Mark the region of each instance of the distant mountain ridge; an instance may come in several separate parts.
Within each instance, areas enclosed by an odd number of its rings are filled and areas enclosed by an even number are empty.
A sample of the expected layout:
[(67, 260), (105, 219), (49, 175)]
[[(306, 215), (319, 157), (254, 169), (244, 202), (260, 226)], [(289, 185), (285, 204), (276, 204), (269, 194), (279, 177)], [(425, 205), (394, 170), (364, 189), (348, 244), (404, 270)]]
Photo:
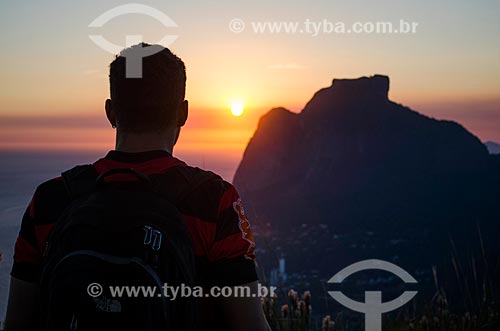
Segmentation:
[[(437, 174), (450, 171), (468, 173), (488, 168), (489, 157), (486, 147), (474, 136), (457, 123), (432, 119), (388, 100), (389, 77), (377, 75), (369, 78), (334, 80), (331, 87), (319, 90), (298, 115), (280, 107), (273, 109), (261, 118), (258, 128), (248, 145), (242, 161), (235, 174), (234, 183), (243, 191), (252, 192), (282, 181), (288, 181), (291, 174), (300, 175), (307, 186), (314, 182), (316, 186), (336, 182), (335, 191), (356, 190), (355, 181), (365, 185), (365, 181), (388, 172), (405, 169), (423, 175)], [(303, 159), (307, 159), (307, 167), (304, 166)]]
[(240, 191), (261, 243), (263, 264), (273, 264), (274, 256), (285, 255), (291, 270), (316, 270), (321, 277), (327, 278), (347, 264), (366, 258), (380, 258), (395, 262), (411, 271), (422, 272), (421, 277), (430, 282), (430, 268), (437, 263), (449, 261), (451, 240), (456, 240), (460, 247), (471, 247), (477, 244), (478, 228), (492, 237), (486, 238), (488, 251), (497, 252), (499, 247), (496, 237), (500, 234), (500, 159), (489, 154), (485, 145), (458, 123), (430, 118), (388, 99), (390, 82), (388, 76), (377, 75), (356, 79), (335, 79), (330, 87), (319, 90), (300, 113), (294, 113), (282, 108), (272, 109), (260, 119), (258, 126), (246, 149), (233, 181)]
[(500, 154), (500, 144), (491, 141), (487, 141), (486, 143), (485, 141), (485, 146), (486, 146), (490, 154)]

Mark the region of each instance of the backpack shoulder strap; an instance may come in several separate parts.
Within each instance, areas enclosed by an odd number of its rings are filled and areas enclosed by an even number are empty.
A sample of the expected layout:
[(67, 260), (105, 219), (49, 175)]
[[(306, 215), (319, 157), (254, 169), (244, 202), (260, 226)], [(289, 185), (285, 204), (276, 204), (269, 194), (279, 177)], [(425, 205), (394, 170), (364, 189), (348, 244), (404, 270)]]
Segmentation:
[[(179, 171), (178, 167), (173, 167), (173, 168), (164, 173), (150, 175), (153, 185), (154, 191), (160, 194), (164, 198), (172, 203), (176, 206), (178, 206), (183, 202), (195, 191), (206, 182), (218, 176), (213, 173), (206, 171), (201, 171), (193, 173), (185, 173), (181, 168)], [(174, 178), (178, 176), (184, 179), (181, 180), (182, 185), (178, 187), (179, 183)]]
[(177, 197), (177, 200), (176, 198), (178, 204), (184, 201), (192, 193), (206, 182), (210, 180), (216, 178), (214, 177), (218, 176), (211, 172), (207, 171), (200, 171), (191, 179), (190, 180), (188, 184), (180, 193)]
[[(79, 165), (62, 173), (62, 177), (67, 191), (71, 199), (75, 199), (89, 193), (93, 192), (96, 188), (96, 181), (99, 175), (94, 166), (90, 164)], [(174, 200), (177, 203), (181, 203), (193, 192), (206, 182), (217, 177), (217, 175), (208, 171), (201, 171), (197, 173), (190, 179), (188, 184), (179, 192)]]
[(62, 173), (62, 176), (66, 190), (68, 194), (72, 200), (77, 198), (83, 195), (88, 194), (95, 190), (96, 186), (96, 180), (98, 176), (97, 171), (94, 166), (90, 164), (84, 165), (79, 165)]

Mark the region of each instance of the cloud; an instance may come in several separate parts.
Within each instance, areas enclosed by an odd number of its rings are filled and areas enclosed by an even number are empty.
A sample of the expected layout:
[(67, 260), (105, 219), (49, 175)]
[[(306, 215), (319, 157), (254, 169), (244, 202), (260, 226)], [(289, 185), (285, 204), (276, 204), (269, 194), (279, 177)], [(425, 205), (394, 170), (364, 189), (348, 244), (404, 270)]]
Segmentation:
[(91, 75), (97, 74), (100, 73), (100, 70), (94, 69), (87, 69), (82, 72), (82, 74), (86, 76)]

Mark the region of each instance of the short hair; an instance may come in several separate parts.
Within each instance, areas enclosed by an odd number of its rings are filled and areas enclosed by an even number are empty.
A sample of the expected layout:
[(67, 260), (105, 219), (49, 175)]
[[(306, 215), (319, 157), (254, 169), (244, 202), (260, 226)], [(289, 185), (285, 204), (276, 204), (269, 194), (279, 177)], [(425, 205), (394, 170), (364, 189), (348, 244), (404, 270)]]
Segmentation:
[(174, 124), (177, 118), (177, 109), (185, 98), (186, 78), (186, 72), (184, 62), (167, 48), (156, 45), (161, 50), (154, 54), (142, 58), (142, 78), (128, 78), (126, 72), (126, 58), (123, 53), (133, 51), (137, 48), (152, 46), (143, 42), (122, 51), (110, 65), (109, 79), (110, 83), (110, 94), (118, 128), (124, 131), (135, 132), (144, 132), (163, 129)]

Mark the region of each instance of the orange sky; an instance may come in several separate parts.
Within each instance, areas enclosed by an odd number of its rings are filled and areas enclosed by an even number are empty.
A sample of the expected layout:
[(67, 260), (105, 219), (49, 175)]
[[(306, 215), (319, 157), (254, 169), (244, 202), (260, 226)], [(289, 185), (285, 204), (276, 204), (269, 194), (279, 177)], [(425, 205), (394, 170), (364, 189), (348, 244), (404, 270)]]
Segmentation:
[[(391, 78), (390, 99), (433, 117), (456, 120), (482, 139), (500, 141), (500, 44), (496, 42), (500, 30), (497, 4), (484, 0), (472, 3), (464, 0), (458, 0), (452, 4), (431, 1), (407, 2), (388, 0), (357, 2), (345, 2), (292, 0), (285, 10), (277, 3), (260, 0), (249, 3), (226, 1), (201, 3), (193, 0), (178, 2), (148, 0), (147, 4), (161, 10), (177, 23), (177, 28), (166, 28), (150, 17), (129, 15), (113, 20), (98, 31), (114, 43), (122, 45), (126, 34), (142, 34), (145, 41), (153, 43), (167, 32), (179, 36), (170, 48), (185, 61), (187, 68), (187, 97), (191, 106), (191, 115), (175, 152), (201, 165), (226, 159), (230, 167), (235, 167), (262, 114), (274, 107), (281, 106), (299, 112), (318, 89), (330, 86), (332, 78), (352, 78), (383, 73)], [(108, 95), (107, 66), (114, 56), (96, 46), (89, 38), (89, 23), (108, 9), (124, 3), (118, 0), (74, 2), (52, 0), (45, 2), (0, 2), (0, 34), (2, 45), (0, 56), (0, 149), (88, 149), (102, 151), (113, 148), (113, 132), (107, 125), (103, 116), (103, 104)], [(256, 34), (249, 30), (251, 20), (286, 21), (320, 20), (325, 19), (339, 21), (397, 21), (401, 19), (419, 22), (418, 33), (410, 35), (352, 35)], [(247, 21), (247, 29), (238, 35), (228, 30), (228, 23), (236, 17)], [(228, 108), (234, 99), (246, 104), (244, 116), (234, 118)]]

